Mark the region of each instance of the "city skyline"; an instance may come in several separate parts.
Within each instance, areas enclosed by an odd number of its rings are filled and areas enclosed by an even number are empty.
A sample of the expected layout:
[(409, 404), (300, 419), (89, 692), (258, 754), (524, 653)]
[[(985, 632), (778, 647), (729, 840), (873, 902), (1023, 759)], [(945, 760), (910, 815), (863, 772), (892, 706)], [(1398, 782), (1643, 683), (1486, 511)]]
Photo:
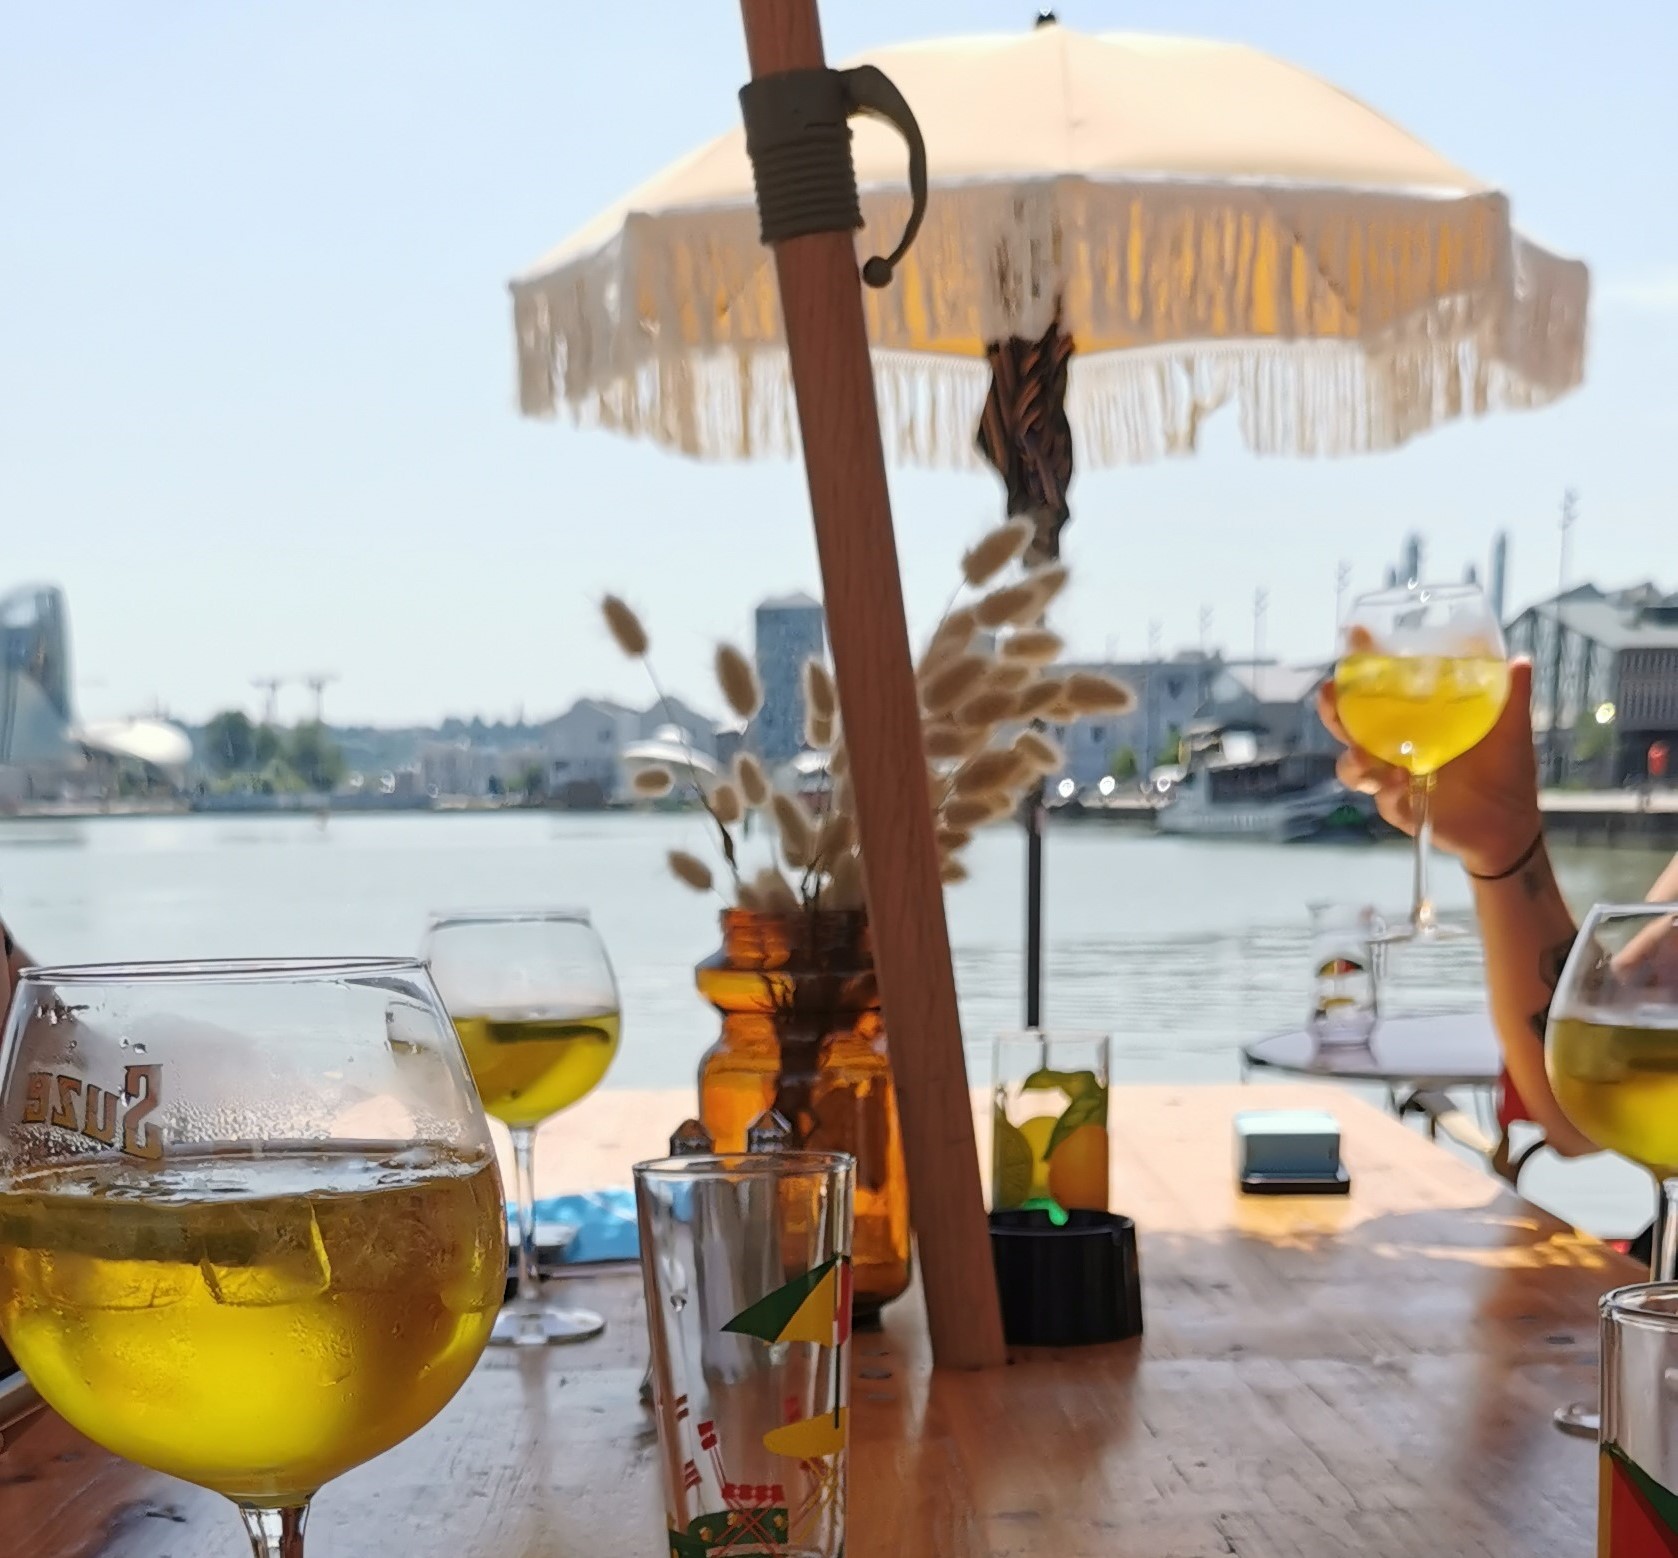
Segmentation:
[[(229, 697), (199, 712), (174, 707), (161, 694), (123, 717), (165, 718), (198, 728), (215, 715), (238, 709), (255, 721), (293, 727), (319, 717), (324, 708), (327, 727), (338, 730), (436, 731), (457, 723), (532, 730), (551, 724), (583, 702), (598, 701), (639, 712), (650, 695), (643, 673), (615, 679), (612, 691), (583, 681), (569, 684), (538, 704), (500, 704), (492, 698), (441, 710), (431, 718), (385, 719), (345, 716), (324, 705), (325, 690), (341, 680), (335, 672), (240, 677), (233, 668), (228, 677)], [(1262, 586), (1245, 603), (1246, 616), (1224, 631), (1214, 612), (1199, 612), (1193, 640), (1173, 641), (1165, 635), (1160, 618), (1150, 619), (1146, 645), (1120, 644), (1114, 634), (1106, 634), (1099, 645), (1067, 642), (1067, 663), (1132, 665), (1204, 654), (1230, 663), (1327, 664), (1336, 652), (1332, 634), (1308, 656), (1282, 654), (1270, 636), (1268, 590)], [(1387, 562), (1377, 558), (1373, 575), (1354, 584), (1350, 575), (1337, 572), (1328, 614), (1333, 620), (1360, 590), (1386, 587), (1413, 572), (1419, 558), (1429, 579), (1444, 581), (1473, 576), (1492, 593), (1501, 568), (1508, 568), (1509, 549), (1505, 533), (1495, 534), (1485, 558), (1459, 557), (1419, 530), (1395, 540)], [(710, 654), (719, 640), (699, 645), (698, 656), (663, 666), (670, 698), (683, 709), (715, 710), (715, 724), (726, 727), (732, 721), (711, 684)], [(788, 609), (821, 611), (820, 600), (801, 590), (771, 594), (748, 609), (751, 630), (730, 641), (761, 646), (765, 615)], [(1613, 591), (1652, 584), (1664, 593), (1669, 580), (1647, 572), (1630, 579), (1587, 581), (1570, 572), (1569, 586), (1592, 582)], [(777, 690), (776, 702), (790, 702), (789, 729), (802, 727), (802, 697), (794, 682)], [(1506, 622), (1554, 596), (1555, 583), (1529, 597), (1507, 601)], [(759, 676), (769, 688), (760, 646), (757, 651)]]
[[(61, 583), (76, 615), (85, 717), (137, 714), (159, 699), (188, 720), (251, 698), (248, 677), (333, 668), (329, 719), (431, 724), (452, 708), (556, 708), (572, 687), (633, 699), (638, 675), (600, 636), (592, 602), (612, 589), (643, 605), (671, 662), (701, 664), (718, 637), (747, 643), (756, 599), (818, 585), (802, 474), (794, 465), (700, 466), (629, 441), (516, 417), (506, 278), (634, 185), (735, 118), (740, 40), (696, 8), (655, 0), (632, 22), (607, 10), (566, 16), (517, 0), (495, 13), (299, 0), (280, 14), (186, 6), (163, 16), (102, 0), (22, 15), (0, 72), (18, 143), (0, 284), (13, 299), (0, 410), (11, 436), (0, 468), (0, 510), (8, 514), (6, 584)], [(1561, 493), (1579, 489), (1571, 574), (1619, 585), (1647, 575), (1678, 505), (1678, 475), (1663, 456), (1678, 410), (1667, 365), (1678, 342), (1678, 213), (1646, 196), (1657, 184), (1678, 15), (1635, 3), (1579, 26), (1559, 0), (1523, 7), (1518, 29), (1497, 13), (1417, 0), (1401, 32), (1313, 0), (1260, 14), (1231, 0), (1137, 0), (1120, 19), (1091, 0), (1072, 0), (1064, 23), (1237, 37), (1319, 72), (1512, 195), (1517, 225), (1594, 267), (1592, 342), (1585, 389), (1544, 412), (1462, 422), (1387, 455), (1321, 463), (1250, 458), (1230, 414), (1212, 419), (1199, 457), (1077, 477), (1065, 547), (1075, 577), (1056, 622), (1082, 656), (1143, 656), (1155, 621), (1165, 642), (1196, 643), (1201, 608), (1231, 651), (1250, 641), (1253, 589), (1267, 589), (1266, 648), (1290, 661), (1330, 651), (1337, 568), (1351, 564), (1351, 589), (1374, 587), (1409, 529), (1431, 532), (1440, 556), (1484, 559), (1497, 529), (1512, 533), (1511, 608), (1554, 589)], [(922, 635), (945, 602), (949, 565), (1003, 507), (990, 473), (897, 470), (892, 481), (911, 626)], [(917, 36), (1025, 27), (1030, 18), (1005, 0), (858, 0), (827, 19), (834, 57)], [(553, 60), (587, 60), (554, 93)], [(1590, 114), (1555, 111), (1583, 90)]]

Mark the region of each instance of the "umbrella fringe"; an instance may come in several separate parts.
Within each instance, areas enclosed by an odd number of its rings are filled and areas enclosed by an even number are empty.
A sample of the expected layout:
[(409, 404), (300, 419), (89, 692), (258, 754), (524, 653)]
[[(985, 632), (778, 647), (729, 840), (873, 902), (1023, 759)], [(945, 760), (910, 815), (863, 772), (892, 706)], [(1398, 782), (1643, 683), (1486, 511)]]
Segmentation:
[[(1401, 200), (1357, 191), (1111, 186), (1059, 181), (1008, 194), (995, 188), (937, 191), (926, 228), (893, 287), (866, 299), (873, 340), (931, 342), (949, 350), (875, 350), (875, 377), (887, 454), (900, 464), (976, 467), (973, 438), (990, 380), (979, 342), (1042, 332), (1060, 295), (1077, 345), (1067, 392), (1081, 469), (1127, 464), (1194, 452), (1206, 416), (1233, 402), (1245, 443), (1261, 455), (1327, 455), (1386, 450), (1457, 417), (1547, 404), (1583, 378), (1588, 278), (1584, 265), (1549, 254), (1511, 231), (1502, 196)], [(630, 217), (604, 247), (513, 286), (521, 406), (527, 415), (552, 415), (563, 404), (579, 424), (609, 428), (709, 460), (794, 454), (797, 425), (772, 275), (749, 211)], [(899, 196), (873, 193), (863, 203), (871, 228), (896, 222)]]

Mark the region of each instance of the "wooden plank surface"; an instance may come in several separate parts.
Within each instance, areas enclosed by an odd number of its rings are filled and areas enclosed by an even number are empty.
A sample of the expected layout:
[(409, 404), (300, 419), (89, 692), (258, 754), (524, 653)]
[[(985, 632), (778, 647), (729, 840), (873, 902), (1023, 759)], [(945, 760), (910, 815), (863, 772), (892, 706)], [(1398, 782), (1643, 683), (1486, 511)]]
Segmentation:
[[(1345, 1094), (1301, 1087), (1114, 1090), (1115, 1203), (1140, 1222), (1148, 1333), (1141, 1343), (1055, 1355), (1022, 1354), (1003, 1372), (933, 1374), (917, 1303), (889, 1310), (884, 1334), (856, 1338), (850, 1553), (856, 1558), (935, 1552), (950, 1558), (1230, 1558), (1549, 1557), (1592, 1550), (1595, 1450), (1550, 1426), (1553, 1406), (1595, 1392), (1595, 1298), (1638, 1274), (1633, 1265), (1526, 1205), (1487, 1177)], [(635, 1394), (645, 1360), (636, 1274), (622, 1270), (569, 1279), (565, 1287), (612, 1318), (605, 1338), (538, 1357), (491, 1354), (442, 1417), (403, 1447), (324, 1490), (310, 1526), (310, 1558), (555, 1558), (628, 1558), (662, 1551), (653, 1427)], [(115, 1461), (50, 1420), (0, 1459), (2, 1549), (36, 1558), (231, 1558), (243, 1541), (230, 1508), (213, 1496)], [(1344, 1200), (1244, 1199), (1233, 1190), (1231, 1117), (1238, 1108), (1308, 1103), (1332, 1109), (1342, 1121), (1354, 1193)], [(684, 1107), (684, 1095), (599, 1093), (552, 1130), (547, 1187), (621, 1180), (630, 1158), (652, 1152)]]

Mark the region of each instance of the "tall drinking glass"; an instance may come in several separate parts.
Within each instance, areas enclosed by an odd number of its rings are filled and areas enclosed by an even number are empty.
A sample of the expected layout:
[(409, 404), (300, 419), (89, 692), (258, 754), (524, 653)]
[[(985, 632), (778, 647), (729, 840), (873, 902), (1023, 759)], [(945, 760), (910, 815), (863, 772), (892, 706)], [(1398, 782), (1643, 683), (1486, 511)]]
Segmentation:
[(1108, 1107), (1111, 1046), (1109, 1035), (1091, 1032), (1025, 1030), (997, 1035), (993, 1045), (992, 1209), (1043, 1209), (1059, 1220), (1070, 1210), (1106, 1211), (1109, 1203), (1109, 1134)]
[(1678, 1284), (1652, 1284), (1627, 1287), (1608, 1294), (1601, 1302), (1602, 1427), (1599, 1453), (1598, 1558), (1645, 1558), (1678, 1550)]
[(518, 1229), (518, 1294), (495, 1325), (494, 1345), (537, 1346), (588, 1339), (604, 1330), (604, 1319), (591, 1311), (558, 1307), (543, 1300), (537, 1257), (535, 1142), (537, 1126), (590, 1093), (602, 1080), (619, 1046), (620, 997), (608, 954), (586, 911), (560, 910), (476, 911), (434, 916), (421, 948), (452, 1018), (487, 1113), (509, 1127), (514, 1151)]
[(1454, 935), (1456, 930), (1439, 924), (1428, 886), (1432, 798), (1439, 769), (1475, 747), (1495, 727), (1508, 697), (1509, 677), (1500, 626), (1480, 588), (1474, 584), (1412, 585), (1357, 598), (1343, 626), (1341, 650), (1335, 673), (1336, 702), (1345, 730), (1360, 747), (1410, 775), (1414, 830), (1414, 887), (1410, 922), (1380, 932), (1378, 939), (1386, 942)]
[[(1596, 905), (1586, 917), (1552, 1000), (1546, 1045), (1547, 1067), (1554, 1095), (1570, 1122), (1592, 1141), (1649, 1170), (1660, 1187), (1650, 1272), (1657, 1283), (1678, 1279), (1678, 904)], [(1597, 1428), (1594, 1408), (1587, 1405), (1564, 1408), (1557, 1418), (1561, 1426), (1589, 1433)]]
[(735, 1552), (773, 1558), (844, 1558), (855, 1161), (848, 1154), (785, 1152), (677, 1157), (637, 1165), (634, 1171), (670, 1553), (698, 1558)]
[(308, 1504), (320, 1486), (411, 1436), (450, 1400), (481, 1356), (505, 1287), (506, 1223), (491, 1139), (451, 1024), (421, 963), (395, 959), (131, 965), (30, 970), (19, 985), (0, 1047), (0, 1334), (43, 1398), (77, 1429), (116, 1454), (226, 1495), (241, 1512), (255, 1558), (302, 1558)]

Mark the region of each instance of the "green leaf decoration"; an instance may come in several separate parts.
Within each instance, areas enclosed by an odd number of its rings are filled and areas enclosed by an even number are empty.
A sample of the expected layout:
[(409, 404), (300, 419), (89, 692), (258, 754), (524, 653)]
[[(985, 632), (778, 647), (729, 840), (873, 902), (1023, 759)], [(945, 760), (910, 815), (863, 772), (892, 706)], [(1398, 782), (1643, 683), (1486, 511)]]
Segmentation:
[(1106, 1124), (1108, 1101), (1108, 1091), (1096, 1082), (1091, 1089), (1074, 1094), (1068, 1106), (1056, 1122), (1046, 1145), (1044, 1156), (1045, 1160), (1051, 1158), (1059, 1144), (1074, 1131), (1087, 1124)]
[(1105, 1093), (1096, 1074), (1090, 1071), (1065, 1072), (1046, 1069), (1042, 1069), (1029, 1074), (1020, 1085), (1024, 1091), (1062, 1090), (1071, 1101), (1093, 1092)]
[(747, 1335), (769, 1342), (776, 1341), (801, 1306), (823, 1279), (837, 1264), (837, 1257), (819, 1265), (757, 1301), (721, 1327), (724, 1332)]

